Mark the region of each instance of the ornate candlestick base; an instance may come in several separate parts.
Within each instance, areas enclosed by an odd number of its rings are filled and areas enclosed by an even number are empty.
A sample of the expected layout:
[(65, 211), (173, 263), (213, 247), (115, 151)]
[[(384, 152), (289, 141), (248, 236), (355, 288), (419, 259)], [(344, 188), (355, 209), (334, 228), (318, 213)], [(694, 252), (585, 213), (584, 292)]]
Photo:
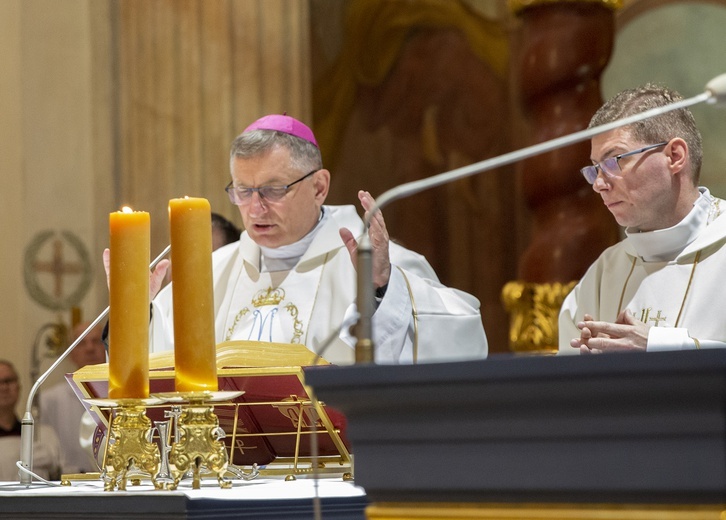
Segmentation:
[(114, 415), (108, 435), (108, 447), (104, 471), (104, 491), (113, 491), (116, 487), (122, 491), (126, 490), (126, 481), (130, 478), (144, 476), (150, 477), (158, 490), (163, 486), (155, 480), (159, 470), (160, 460), (159, 448), (152, 440), (152, 425), (150, 420), (146, 415), (146, 407), (150, 400), (136, 399), (121, 399), (114, 401), (107, 401), (109, 405), (115, 406)]
[[(225, 438), (225, 433), (219, 425), (218, 417), (213, 413), (213, 406), (208, 402), (216, 400), (214, 393), (210, 392), (192, 392), (175, 394), (182, 399), (188, 401), (187, 405), (183, 407), (177, 426), (179, 434), (179, 440), (173, 443), (169, 455), (169, 465), (173, 482), (168, 485), (169, 489), (176, 489), (181, 478), (191, 470), (193, 478), (192, 489), (200, 489), (202, 468), (217, 475), (217, 479), (221, 488), (231, 488), (232, 482), (223, 478), (227, 471), (229, 459), (225, 446), (221, 439)], [(169, 397), (169, 394), (163, 394), (159, 397)]]

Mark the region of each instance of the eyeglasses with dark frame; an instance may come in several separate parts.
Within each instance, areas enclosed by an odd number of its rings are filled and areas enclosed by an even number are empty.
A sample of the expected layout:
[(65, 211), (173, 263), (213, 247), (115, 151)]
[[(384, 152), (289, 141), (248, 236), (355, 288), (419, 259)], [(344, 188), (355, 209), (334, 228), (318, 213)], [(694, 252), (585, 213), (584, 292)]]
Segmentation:
[(272, 202), (276, 202), (282, 199), (291, 187), (309, 177), (320, 170), (320, 168), (313, 170), (296, 180), (287, 185), (281, 186), (276, 186), (270, 185), (253, 188), (238, 186), (234, 186), (232, 181), (224, 188), (227, 193), (232, 204), (237, 205), (244, 205), (249, 203), (252, 199), (252, 194), (257, 192), (261, 199)]
[(613, 156), (605, 159), (599, 163), (582, 168), (580, 171), (589, 184), (593, 185), (597, 178), (599, 169), (609, 177), (616, 177), (621, 171), (619, 162), (622, 158), (638, 154), (667, 145), (669, 141), (651, 145), (635, 150)]

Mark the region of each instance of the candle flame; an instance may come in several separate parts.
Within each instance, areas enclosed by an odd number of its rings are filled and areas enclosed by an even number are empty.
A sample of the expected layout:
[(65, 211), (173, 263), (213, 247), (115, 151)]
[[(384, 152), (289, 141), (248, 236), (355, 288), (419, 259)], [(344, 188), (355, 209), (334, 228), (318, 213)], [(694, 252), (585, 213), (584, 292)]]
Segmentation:
[(125, 213), (133, 213), (133, 209), (127, 206), (123, 206), (122, 208), (122, 212)]

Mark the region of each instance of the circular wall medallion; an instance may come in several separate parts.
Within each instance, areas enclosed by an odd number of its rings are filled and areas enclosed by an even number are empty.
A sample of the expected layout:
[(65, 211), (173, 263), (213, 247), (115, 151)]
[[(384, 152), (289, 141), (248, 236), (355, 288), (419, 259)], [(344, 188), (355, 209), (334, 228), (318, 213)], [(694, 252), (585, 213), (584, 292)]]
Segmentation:
[(44, 307), (53, 310), (66, 310), (79, 305), (92, 284), (92, 269), (89, 254), (81, 239), (69, 231), (55, 231), (49, 230), (38, 233), (26, 248), (24, 262), (24, 279), (26, 288), (31, 298)]

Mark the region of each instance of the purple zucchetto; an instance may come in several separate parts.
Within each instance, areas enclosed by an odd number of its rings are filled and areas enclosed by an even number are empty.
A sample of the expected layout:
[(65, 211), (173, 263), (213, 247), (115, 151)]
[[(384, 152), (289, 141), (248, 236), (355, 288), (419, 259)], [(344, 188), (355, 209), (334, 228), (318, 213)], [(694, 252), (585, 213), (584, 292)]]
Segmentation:
[(271, 130), (289, 134), (307, 141), (318, 147), (318, 145), (312, 130), (305, 124), (287, 115), (268, 115), (257, 120), (248, 126), (243, 133), (255, 130)]

